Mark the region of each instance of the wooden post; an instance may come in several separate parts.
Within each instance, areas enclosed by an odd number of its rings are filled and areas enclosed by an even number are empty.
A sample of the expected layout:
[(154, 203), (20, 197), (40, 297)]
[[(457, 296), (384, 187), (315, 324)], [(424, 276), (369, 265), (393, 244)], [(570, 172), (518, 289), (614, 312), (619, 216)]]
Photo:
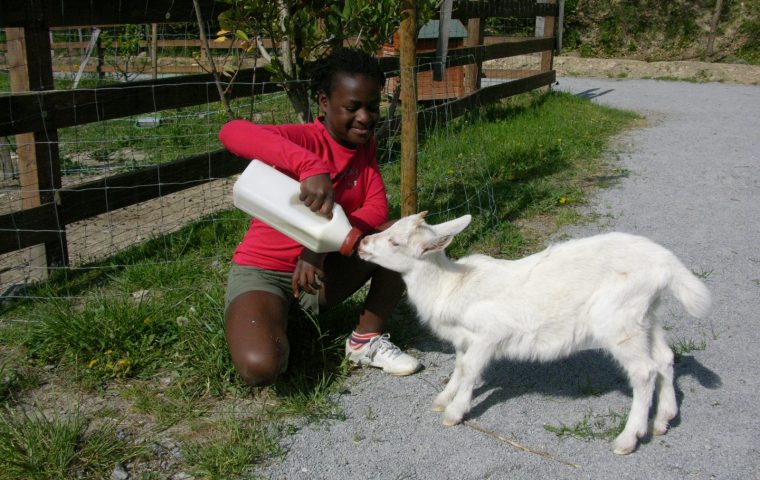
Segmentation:
[[(537, 36), (545, 37), (551, 37), (555, 36), (556, 17), (553, 16), (549, 17), (537, 17), (537, 26), (538, 28), (539, 19), (542, 19), (543, 28), (541, 32), (537, 32)], [(553, 65), (554, 49), (541, 53), (541, 64), (540, 71), (548, 71), (553, 69)], [(543, 3), (556, 4), (558, 0), (539, 0), (539, 3)]]
[(6, 137), (0, 135), (0, 166), (2, 169), (2, 179), (8, 179), (13, 177), (14, 170), (12, 161), (11, 157), (11, 153), (10, 146)]
[(440, 8), (439, 19), (439, 27), (436, 50), (436, 61), (433, 67), (433, 80), (439, 82), (444, 81), (446, 66), (446, 58), (448, 50), (450, 31), (451, 16), (453, 4), (453, 0), (442, 0)]
[[(49, 29), (44, 17), (44, 5), (38, 0), (31, 0), (27, 5), (27, 14), (28, 22), (24, 28), (6, 28), (8, 51), (8, 61), (12, 92), (21, 92), (54, 89)], [(56, 202), (57, 193), (61, 187), (60, 165), (57, 130), (52, 129), (16, 135), (20, 186), (22, 191), (22, 209), (32, 208), (43, 204)], [(50, 268), (68, 265), (68, 256), (66, 239), (64, 227), (59, 224), (48, 227), (60, 231), (59, 240), (44, 244), (44, 250), (40, 247), (33, 247), (30, 256), (30, 267), (40, 267), (34, 281), (45, 277), (45, 267)], [(45, 115), (46, 111), (41, 111), (40, 115)]]
[[(480, 61), (464, 66), (465, 82), (465, 94), (469, 95), (479, 89), (481, 84), (482, 62)], [(475, 47), (483, 44), (483, 23), (480, 18), (469, 18), (467, 24), (467, 37), (465, 41), (465, 47)]]
[(151, 37), (150, 52), (152, 68), (152, 79), (155, 80), (158, 78), (158, 70), (157, 53), (158, 31), (157, 24), (153, 23), (151, 26)]
[(105, 77), (103, 70), (104, 62), (104, 51), (102, 45), (102, 35), (99, 34), (96, 40), (96, 46), (95, 44), (96, 52), (96, 56), (97, 60), (96, 71), (99, 81), (103, 81)]
[(400, 4), (401, 8), (401, 23), (399, 31), (400, 49), (400, 71), (402, 114), (401, 151), (401, 216), (407, 216), (417, 211), (417, 96), (416, 65), (416, 23), (417, 9), (416, 0), (402, 0)]

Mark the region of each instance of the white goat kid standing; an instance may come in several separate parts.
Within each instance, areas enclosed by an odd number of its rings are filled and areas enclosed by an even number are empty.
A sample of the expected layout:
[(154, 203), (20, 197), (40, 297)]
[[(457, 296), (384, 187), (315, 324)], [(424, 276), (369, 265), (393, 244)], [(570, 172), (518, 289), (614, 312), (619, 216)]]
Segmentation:
[(435, 334), (453, 343), (456, 353), (455, 369), (446, 387), (433, 402), (433, 411), (443, 411), (444, 425), (456, 425), (470, 411), (473, 389), (490, 361), (497, 358), (552, 361), (586, 348), (604, 348), (619, 362), (627, 373), (633, 392), (632, 406), (624, 429), (614, 441), (614, 452), (620, 454), (630, 454), (648, 431), (648, 413), (657, 386), (657, 408), (653, 425), (653, 434), (664, 434), (678, 410), (674, 387), (673, 354), (667, 343), (664, 331), (653, 315), (660, 293), (668, 287), (690, 315), (703, 319), (711, 309), (710, 291), (670, 251), (645, 238), (621, 233), (611, 233), (565, 242), (523, 259), (510, 261), (475, 254), (452, 262), (444, 253), (452, 238), (470, 223), (470, 215), (437, 225), (426, 225), (423, 213), (402, 218), (386, 231), (363, 238), (358, 251), (360, 257), (402, 274), (410, 301), (415, 307), (421, 320), (429, 325)]

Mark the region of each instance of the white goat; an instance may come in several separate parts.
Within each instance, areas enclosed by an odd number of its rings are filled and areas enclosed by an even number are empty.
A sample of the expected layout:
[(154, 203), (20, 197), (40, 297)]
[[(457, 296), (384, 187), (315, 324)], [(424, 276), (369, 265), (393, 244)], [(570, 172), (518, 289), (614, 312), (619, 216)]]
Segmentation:
[(433, 411), (443, 411), (444, 425), (456, 425), (470, 411), (473, 389), (490, 361), (497, 358), (552, 361), (586, 348), (604, 348), (619, 362), (627, 373), (633, 392), (632, 406), (624, 429), (614, 441), (614, 453), (629, 454), (636, 448), (639, 439), (647, 434), (649, 409), (657, 385), (657, 407), (653, 427), (654, 435), (664, 434), (678, 410), (674, 388), (673, 355), (662, 328), (652, 314), (660, 294), (667, 286), (690, 315), (703, 319), (711, 309), (710, 291), (670, 251), (645, 238), (622, 233), (604, 234), (554, 245), (541, 252), (516, 261), (508, 261), (475, 254), (452, 262), (444, 253), (452, 238), (470, 223), (470, 215), (437, 225), (427, 225), (423, 213), (402, 218), (387, 230), (364, 238), (358, 250), (360, 257), (402, 274), (409, 298), (422, 321), (428, 323), (434, 333), (454, 345), (456, 352), (455, 369), (446, 387), (433, 402)]

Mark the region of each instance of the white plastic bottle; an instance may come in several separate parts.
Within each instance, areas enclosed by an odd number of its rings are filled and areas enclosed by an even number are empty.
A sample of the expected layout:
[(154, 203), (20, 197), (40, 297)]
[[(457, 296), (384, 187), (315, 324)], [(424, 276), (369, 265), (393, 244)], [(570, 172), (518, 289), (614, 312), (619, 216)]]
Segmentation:
[(233, 186), (233, 202), (235, 206), (291, 238), (310, 250), (319, 253), (337, 251), (346, 256), (351, 254), (355, 244), (363, 233), (358, 229), (351, 226), (341, 206), (335, 202), (331, 220), (310, 210), (299, 198), (300, 190), (300, 183), (272, 167), (258, 160), (252, 160)]

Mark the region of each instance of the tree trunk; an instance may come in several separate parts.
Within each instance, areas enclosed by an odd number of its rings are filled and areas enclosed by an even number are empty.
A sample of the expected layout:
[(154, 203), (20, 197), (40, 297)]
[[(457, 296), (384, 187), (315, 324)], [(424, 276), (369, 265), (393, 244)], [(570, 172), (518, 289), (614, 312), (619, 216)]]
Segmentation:
[(722, 9), (723, 0), (716, 0), (715, 10), (712, 18), (710, 32), (708, 37), (708, 41), (706, 51), (707, 58), (713, 56), (714, 44), (715, 37), (716, 35), (717, 27), (720, 17)]
[(306, 123), (311, 121), (308, 92), (308, 87), (298, 82), (301, 71), (297, 61), (294, 61), (294, 57), (298, 58), (297, 52), (293, 52), (293, 45), (287, 31), (286, 20), (290, 14), (286, 0), (278, 0), (279, 22), (280, 30), (282, 34), (282, 39), (279, 45), (278, 57), (280, 61), (284, 75), (284, 88), (293, 107), (298, 117), (298, 121), (302, 123)]

